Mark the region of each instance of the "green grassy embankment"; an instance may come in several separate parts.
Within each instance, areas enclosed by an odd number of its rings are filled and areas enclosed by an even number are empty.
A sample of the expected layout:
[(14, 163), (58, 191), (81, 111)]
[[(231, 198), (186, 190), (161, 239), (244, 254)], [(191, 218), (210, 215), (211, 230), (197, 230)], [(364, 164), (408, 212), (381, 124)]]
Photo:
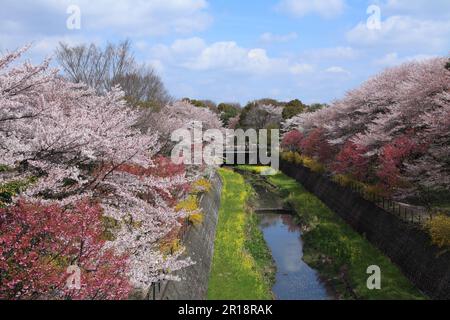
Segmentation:
[[(281, 194), (297, 213), (299, 221), (305, 230), (302, 237), (304, 242), (304, 255), (303, 260), (318, 271), (334, 290), (340, 299), (421, 299), (425, 298), (409, 281), (401, 272), (399, 268), (395, 265), (381, 252), (355, 231), (315, 196), (302, 187), (299, 183), (283, 174), (279, 173), (268, 177), (269, 182), (278, 187)], [(381, 290), (368, 290), (367, 285), (367, 267), (377, 265), (381, 270)], [(259, 167), (249, 167), (243, 166), (239, 168), (259, 173), (265, 168)]]
[(239, 300), (268, 300), (273, 298), (271, 289), (273, 282), (274, 272), (273, 263), (270, 252), (258, 227), (257, 218), (246, 205), (253, 191), (250, 186), (246, 183), (241, 175), (228, 169), (219, 169), (223, 182), (221, 204), (215, 242), (215, 247), (212, 268), (209, 281), (208, 299), (213, 300), (223, 299), (228, 300), (234, 299)]

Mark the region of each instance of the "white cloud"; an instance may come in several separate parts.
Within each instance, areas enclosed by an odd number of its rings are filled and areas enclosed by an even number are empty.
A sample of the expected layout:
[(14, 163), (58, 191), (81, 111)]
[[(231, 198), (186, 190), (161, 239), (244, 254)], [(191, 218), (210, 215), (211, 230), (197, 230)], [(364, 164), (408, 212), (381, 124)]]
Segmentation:
[(184, 63), (184, 66), (192, 69), (199, 70), (224, 69), (224, 70), (257, 73), (266, 72), (270, 70), (274, 70), (280, 62), (279, 60), (269, 58), (265, 50), (257, 48), (253, 49), (248, 49), (240, 47), (234, 42), (216, 42), (203, 49), (198, 57), (191, 62)]
[(298, 75), (311, 72), (314, 71), (314, 67), (312, 65), (304, 63), (297, 63), (290, 67), (290, 72), (295, 75)]
[(200, 38), (196, 37), (193, 38), (176, 40), (171, 46), (171, 48), (175, 53), (180, 54), (196, 54), (202, 51), (206, 46), (206, 44), (204, 40)]
[[(119, 0), (23, 0), (19, 1), (1, 1), (0, 20), (0, 53), (18, 48), (29, 43), (33, 43), (33, 48), (25, 56), (35, 62), (41, 61), (44, 57), (52, 55), (59, 42), (63, 41), (72, 45), (93, 42), (101, 46), (108, 40), (115, 42), (119, 39), (130, 38), (138, 39), (135, 46), (138, 51), (143, 52), (150, 49), (147, 38), (151, 36), (160, 36), (178, 34), (185, 34), (203, 30), (209, 26), (212, 20), (208, 10), (208, 2), (204, 0), (135, 0), (131, 1)], [(71, 4), (80, 6), (81, 14), (81, 30), (67, 30), (66, 21), (69, 16), (66, 11)]]
[(360, 23), (346, 34), (347, 38), (351, 43), (367, 46), (378, 46), (382, 45), (394, 48), (402, 47), (415, 48), (420, 48), (424, 47), (430, 50), (442, 50), (450, 47), (450, 21), (446, 20), (422, 20), (406, 16), (391, 16), (381, 23), (381, 30), (372, 30), (368, 29), (365, 23)]
[(298, 17), (301, 17), (310, 14), (317, 14), (323, 17), (327, 18), (339, 15), (344, 11), (345, 5), (345, 0), (281, 0), (281, 2), (277, 5), (277, 9), (282, 12)]
[[(149, 55), (156, 59), (164, 60), (168, 60), (172, 57), (172, 52), (171, 48), (165, 45), (161, 44), (157, 44), (148, 49), (141, 49), (142, 52), (148, 52)], [(148, 46), (148, 45), (149, 44), (145, 45)]]
[(436, 57), (436, 55), (421, 54), (410, 56), (400, 57), (398, 53), (397, 52), (393, 52), (387, 54), (380, 59), (375, 60), (375, 64), (382, 66), (388, 67), (398, 65), (407, 62), (416, 61), (420, 61)]
[(133, 34), (154, 35), (166, 34), (170, 32), (185, 33), (189, 33), (195, 31), (203, 30), (211, 23), (211, 17), (205, 11), (209, 4), (204, 0), (163, 0), (141, 1), (116, 1), (113, 6), (109, 0), (98, 0), (94, 1), (88, 0), (79, 0), (82, 13), (87, 15), (86, 20), (88, 27), (99, 28), (113, 28), (129, 32)]
[(394, 52), (393, 53), (389, 53), (384, 56), (380, 59), (378, 59), (374, 62), (377, 64), (383, 66), (391, 66), (395, 65), (399, 63), (399, 60), (398, 53)]
[(307, 57), (321, 60), (326, 59), (353, 59), (359, 57), (359, 51), (351, 47), (345, 46), (338, 46), (339, 47), (313, 49), (307, 51), (303, 54)]
[(189, 39), (180, 39), (173, 42), (171, 46), (163, 45), (157, 45), (152, 48), (152, 56), (156, 59), (164, 60), (173, 65), (195, 71), (208, 71), (212, 70), (219, 71), (234, 72), (259, 75), (264, 74), (281, 74), (285, 73), (298, 74), (312, 71), (312, 66), (304, 63), (302, 64), (283, 57), (270, 57), (265, 49), (259, 48), (246, 48), (239, 46), (235, 41), (223, 41), (206, 44), (204, 40), (199, 38), (191, 38)]
[(289, 33), (285, 34), (273, 34), (269, 32), (268, 32), (261, 34), (260, 39), (261, 41), (266, 43), (279, 42), (288, 42), (294, 40), (298, 38), (298, 34), (294, 32)]
[(129, 36), (161, 35), (173, 32), (180, 33), (188, 33), (203, 30), (211, 23), (212, 19), (208, 12), (208, 2), (204, 0), (157, 0), (147, 1), (141, 0), (129, 1), (119, 0), (115, 1), (105, 0), (24, 0), (20, 1), (4, 1), (0, 15), (0, 31), (13, 22), (17, 24), (13, 29), (31, 32), (50, 34), (56, 34), (67, 33), (66, 20), (69, 16), (66, 12), (69, 5), (78, 5), (81, 11), (81, 32), (106, 31)]
[(342, 74), (350, 75), (350, 72), (343, 68), (338, 66), (333, 66), (325, 70), (327, 73)]
[(244, 49), (237, 46), (236, 42), (217, 42), (203, 49), (201, 52), (192, 63), (185, 63), (184, 65), (189, 68), (201, 70), (214, 69), (233, 69), (242, 64), (244, 59), (246, 60), (248, 52)]
[[(77, 45), (83, 43), (101, 43), (101, 38), (94, 36), (89, 37), (82, 35), (74, 35), (70, 36), (66, 35), (57, 36), (31, 37), (31, 38), (26, 35), (19, 35), (4, 33), (0, 33), (0, 55), (5, 52), (12, 51), (22, 47), (28, 44), (32, 45), (31, 49), (24, 54), (24, 58), (29, 59), (34, 63), (41, 63), (44, 58), (49, 58), (54, 58), (54, 50), (57, 48), (60, 42), (64, 42), (70, 45)], [(53, 59), (53, 63), (55, 63), (54, 59)]]

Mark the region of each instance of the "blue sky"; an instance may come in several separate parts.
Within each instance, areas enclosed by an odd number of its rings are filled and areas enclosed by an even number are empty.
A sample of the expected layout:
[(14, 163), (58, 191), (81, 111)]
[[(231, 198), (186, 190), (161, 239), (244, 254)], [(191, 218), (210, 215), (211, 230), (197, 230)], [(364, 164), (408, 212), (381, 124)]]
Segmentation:
[[(222, 0), (53, 0), (0, 0), (0, 52), (11, 50), (30, 42), (34, 44), (27, 56), (34, 62), (51, 55), (60, 40), (70, 43), (93, 42), (102, 45), (108, 41), (115, 42), (128, 38), (133, 42), (135, 54), (139, 61), (151, 64), (161, 76), (173, 96), (245, 103), (250, 100), (266, 97), (288, 100), (298, 98), (307, 103), (328, 102), (343, 96), (345, 92), (385, 68), (408, 61), (448, 55), (450, 47), (450, 0), (270, 0), (248, 1)], [(81, 30), (69, 30), (66, 26), (68, 5), (76, 4), (81, 12)], [(368, 29), (367, 20), (371, 15), (366, 12), (370, 5), (376, 5), (381, 11), (381, 29)]]

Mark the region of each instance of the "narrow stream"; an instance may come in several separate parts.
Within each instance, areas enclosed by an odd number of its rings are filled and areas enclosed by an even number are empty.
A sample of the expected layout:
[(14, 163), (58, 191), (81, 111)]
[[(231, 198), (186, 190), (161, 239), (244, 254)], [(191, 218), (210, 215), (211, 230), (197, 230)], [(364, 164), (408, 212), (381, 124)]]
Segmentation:
[(243, 172), (244, 177), (252, 186), (256, 193), (254, 201), (254, 206), (256, 211), (263, 210), (258, 213), (259, 221), (259, 225), (262, 231), (267, 244), (270, 249), (277, 268), (276, 281), (272, 289), (276, 299), (285, 300), (326, 300), (333, 299), (332, 295), (325, 285), (320, 279), (318, 273), (303, 261), (303, 245), (301, 228), (294, 220), (294, 216), (281, 210), (272, 212), (264, 210), (266, 208), (277, 208), (286, 210), (282, 197), (264, 179), (257, 175), (246, 172)]
[(300, 228), (293, 220), (291, 215), (272, 213), (264, 213), (259, 215), (260, 219), (260, 227), (264, 235), (264, 237), (270, 249), (277, 268), (276, 281), (272, 289), (276, 299), (287, 300), (326, 300), (331, 298), (322, 282), (320, 280), (316, 271), (308, 266), (302, 259), (303, 253), (303, 245)]

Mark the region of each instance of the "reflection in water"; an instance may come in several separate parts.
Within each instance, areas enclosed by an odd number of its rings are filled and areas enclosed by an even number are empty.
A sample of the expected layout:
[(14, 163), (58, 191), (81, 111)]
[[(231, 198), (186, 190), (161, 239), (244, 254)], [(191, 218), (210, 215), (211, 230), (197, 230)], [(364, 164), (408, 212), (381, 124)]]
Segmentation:
[(311, 268), (302, 260), (303, 251), (303, 244), (301, 238), (301, 230), (294, 222), (292, 216), (288, 215), (270, 214), (260, 214), (260, 225), (266, 241), (271, 251), (277, 267), (276, 283), (272, 289), (277, 299), (284, 300), (323, 300), (331, 298), (323, 284), (319, 279), (316, 271)]
[[(319, 300), (332, 299), (333, 297), (326, 289), (324, 284), (320, 280), (316, 271), (308, 266), (302, 259), (303, 255), (303, 243), (301, 237), (301, 229), (294, 221), (293, 216), (286, 214), (280, 214), (274, 213), (259, 213), (260, 221), (259, 225), (264, 235), (264, 237), (271, 251), (277, 268), (276, 281), (272, 289), (277, 299), (284, 300)], [(252, 186), (255, 191), (255, 196), (253, 205), (255, 209), (267, 209), (286, 208), (282, 196), (264, 179), (259, 176), (247, 172), (243, 172), (244, 177)]]

